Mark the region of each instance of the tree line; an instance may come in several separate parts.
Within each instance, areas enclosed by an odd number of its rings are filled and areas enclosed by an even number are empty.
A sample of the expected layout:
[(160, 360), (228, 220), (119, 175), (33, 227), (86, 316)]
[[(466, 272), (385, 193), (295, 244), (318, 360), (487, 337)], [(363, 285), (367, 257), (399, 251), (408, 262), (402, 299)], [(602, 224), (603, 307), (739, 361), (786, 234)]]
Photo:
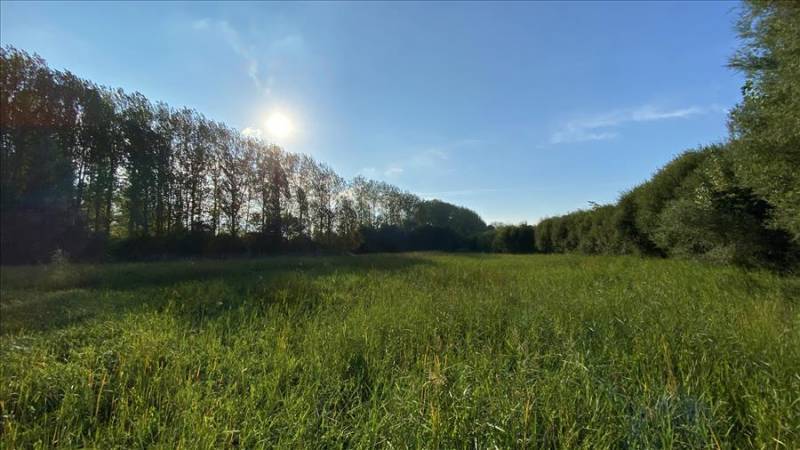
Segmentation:
[(745, 265), (762, 265), (788, 269), (800, 261), (800, 3), (757, 0), (745, 2), (737, 29), (743, 44), (730, 61), (730, 66), (744, 74), (743, 99), (731, 112), (729, 118), (730, 135), (726, 142), (684, 152), (660, 170), (648, 181), (624, 193), (615, 204), (600, 206), (541, 221), (536, 227), (536, 249), (542, 252), (579, 252), (593, 254), (636, 254), (666, 256), (686, 256)]
[(800, 64), (800, 3), (754, 0), (745, 3), (737, 28), (743, 43), (729, 64), (744, 74), (743, 99), (729, 115), (730, 136), (725, 142), (686, 151), (658, 171), (650, 180), (622, 194), (617, 202), (546, 219), (535, 225), (487, 225), (474, 211), (437, 200), (425, 201), (392, 185), (359, 177), (347, 181), (326, 165), (307, 156), (292, 153), (207, 118), (195, 110), (151, 102), (141, 94), (103, 87), (64, 71), (51, 70), (41, 58), (11, 47), (0, 48), (0, 144), (2, 148), (0, 196), (2, 263), (47, 262), (55, 252), (65, 252), (75, 258), (149, 258), (165, 256), (256, 254), (285, 251), (400, 251), (419, 250), (617, 254), (693, 257), (745, 265), (792, 267), (800, 262)]
[(188, 108), (175, 109), (161, 102), (153, 103), (140, 94), (99, 86), (65, 71), (53, 70), (39, 57), (11, 47), (0, 49), (0, 106), (2, 157), (1, 181), (2, 259), (4, 263), (47, 262), (54, 251), (65, 252), (74, 258), (148, 258), (162, 256), (216, 255), (321, 250), (374, 251), (439, 249), (444, 250), (475, 249), (473, 236), (488, 228), (479, 215), (470, 210), (439, 201), (425, 201), (388, 183), (358, 177), (347, 181), (328, 166), (308, 156), (285, 152), (279, 147), (240, 132)]

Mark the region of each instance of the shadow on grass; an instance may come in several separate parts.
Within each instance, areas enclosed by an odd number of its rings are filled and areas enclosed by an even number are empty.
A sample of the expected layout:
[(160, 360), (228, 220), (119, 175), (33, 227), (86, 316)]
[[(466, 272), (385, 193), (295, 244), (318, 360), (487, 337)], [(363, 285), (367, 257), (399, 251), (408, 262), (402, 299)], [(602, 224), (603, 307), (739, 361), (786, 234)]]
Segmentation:
[[(97, 265), (71, 265), (60, 267), (2, 268), (3, 280), (0, 298), (0, 335), (29, 331), (46, 331), (72, 326), (97, 317), (116, 318), (128, 313), (163, 311), (166, 307), (192, 321), (205, 320), (241, 305), (243, 300), (253, 295), (260, 297), (264, 306), (274, 302), (276, 293), (300, 289), (305, 302), (313, 303), (318, 294), (314, 289), (313, 280), (326, 275), (398, 271), (422, 264), (433, 264), (431, 260), (418, 255), (382, 254), (351, 256), (284, 256), (253, 259), (209, 260)], [(208, 299), (208, 291), (211, 287), (221, 293), (222, 299)]]

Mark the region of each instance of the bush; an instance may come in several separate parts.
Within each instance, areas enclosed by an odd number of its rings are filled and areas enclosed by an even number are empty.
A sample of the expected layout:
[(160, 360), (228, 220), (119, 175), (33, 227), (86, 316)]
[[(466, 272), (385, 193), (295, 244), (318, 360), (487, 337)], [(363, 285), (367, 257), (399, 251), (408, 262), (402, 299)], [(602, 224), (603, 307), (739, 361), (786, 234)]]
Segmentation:
[(245, 254), (248, 248), (243, 238), (229, 234), (221, 234), (211, 238), (207, 246), (205, 254), (208, 256), (219, 257), (227, 257)]
[(535, 244), (534, 227), (526, 224), (519, 225), (505, 225), (498, 227), (495, 231), (492, 243), (492, 247), (493, 251), (503, 253), (533, 253), (535, 250)]

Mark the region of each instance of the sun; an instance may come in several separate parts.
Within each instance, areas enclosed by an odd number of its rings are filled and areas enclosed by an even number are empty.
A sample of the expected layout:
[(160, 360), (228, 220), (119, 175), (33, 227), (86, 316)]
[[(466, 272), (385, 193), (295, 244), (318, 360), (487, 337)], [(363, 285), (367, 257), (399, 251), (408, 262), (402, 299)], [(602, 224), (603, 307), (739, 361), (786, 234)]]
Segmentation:
[(277, 112), (272, 114), (267, 118), (266, 125), (266, 131), (271, 137), (279, 139), (284, 139), (291, 135), (294, 130), (293, 122), (284, 114)]

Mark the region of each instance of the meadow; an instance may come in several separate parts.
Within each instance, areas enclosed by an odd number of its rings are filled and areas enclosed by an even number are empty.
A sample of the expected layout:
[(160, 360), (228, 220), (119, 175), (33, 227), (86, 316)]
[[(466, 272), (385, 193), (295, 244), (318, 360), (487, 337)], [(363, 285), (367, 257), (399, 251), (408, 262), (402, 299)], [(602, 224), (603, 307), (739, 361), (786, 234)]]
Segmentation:
[(800, 277), (685, 261), (608, 256), (546, 255), (451, 255), (410, 253), (393, 255), (296, 257), (94, 265), (76, 264), (2, 268), (0, 355), (1, 448), (95, 447), (102, 448), (339, 448), (343, 447), (432, 448), (800, 448)]

